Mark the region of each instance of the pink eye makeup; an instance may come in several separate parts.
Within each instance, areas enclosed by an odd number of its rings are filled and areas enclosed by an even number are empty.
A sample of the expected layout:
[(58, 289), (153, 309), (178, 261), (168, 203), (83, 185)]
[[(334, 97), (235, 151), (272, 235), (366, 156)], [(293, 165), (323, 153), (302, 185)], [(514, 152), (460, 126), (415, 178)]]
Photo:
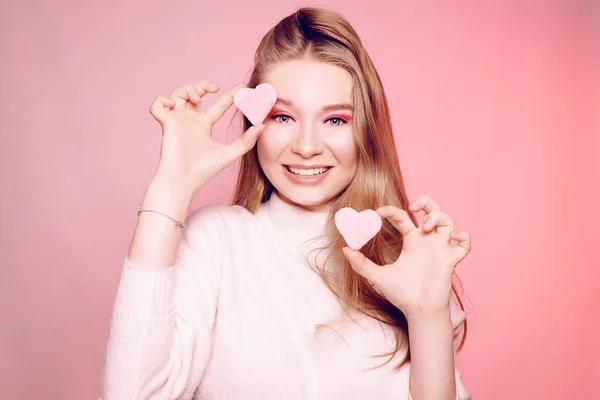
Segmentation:
[(352, 116), (347, 114), (336, 114), (338, 115), (334, 115), (327, 118), (330, 119), (336, 118), (347, 122), (353, 121), (352, 120)]
[[(268, 116), (271, 119), (275, 119), (279, 117), (283, 117), (292, 118), (288, 113), (278, 107), (274, 106)], [(352, 119), (352, 115), (346, 114), (336, 114), (327, 117), (324, 121), (327, 121), (335, 119), (340, 120), (342, 124), (349, 123)]]
[(274, 114), (281, 113), (285, 113), (285, 111), (284, 110), (280, 108), (275, 105), (271, 110), (269, 114), (269, 116), (272, 116)]

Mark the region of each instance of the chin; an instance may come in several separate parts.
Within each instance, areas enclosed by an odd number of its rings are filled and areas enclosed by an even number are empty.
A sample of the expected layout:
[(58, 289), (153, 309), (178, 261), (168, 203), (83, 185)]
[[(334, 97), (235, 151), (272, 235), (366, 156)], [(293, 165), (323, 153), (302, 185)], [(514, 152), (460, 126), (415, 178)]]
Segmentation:
[(293, 185), (287, 185), (273, 185), (279, 194), (279, 196), (287, 199), (293, 203), (304, 208), (311, 209), (326, 207), (344, 188), (327, 187), (327, 184), (323, 187), (319, 186), (311, 187), (297, 187)]

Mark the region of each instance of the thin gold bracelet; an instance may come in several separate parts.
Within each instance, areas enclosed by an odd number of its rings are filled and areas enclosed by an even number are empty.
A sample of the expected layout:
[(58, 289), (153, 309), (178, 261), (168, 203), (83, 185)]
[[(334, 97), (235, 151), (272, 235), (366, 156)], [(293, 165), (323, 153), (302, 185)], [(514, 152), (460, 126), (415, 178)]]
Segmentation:
[(185, 230), (186, 222), (177, 220), (169, 216), (158, 211), (152, 210), (142, 210), (141, 208), (141, 204), (138, 204), (138, 211), (137, 215), (139, 216), (142, 212), (151, 212), (159, 214), (164, 216), (168, 218), (173, 221), (175, 225), (174, 226), (175, 228), (180, 227)]

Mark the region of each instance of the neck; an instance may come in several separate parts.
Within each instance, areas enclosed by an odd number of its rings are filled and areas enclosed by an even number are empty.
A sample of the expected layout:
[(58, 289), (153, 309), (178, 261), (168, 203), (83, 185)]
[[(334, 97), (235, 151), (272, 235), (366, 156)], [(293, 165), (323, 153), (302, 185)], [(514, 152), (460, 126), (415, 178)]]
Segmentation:
[(260, 214), (266, 216), (270, 224), (274, 227), (281, 238), (293, 246), (301, 246), (312, 239), (316, 238), (325, 233), (325, 226), (330, 213), (330, 205), (317, 207), (310, 209), (292, 202), (275, 191), (273, 191), (269, 200), (261, 205), (259, 209)]

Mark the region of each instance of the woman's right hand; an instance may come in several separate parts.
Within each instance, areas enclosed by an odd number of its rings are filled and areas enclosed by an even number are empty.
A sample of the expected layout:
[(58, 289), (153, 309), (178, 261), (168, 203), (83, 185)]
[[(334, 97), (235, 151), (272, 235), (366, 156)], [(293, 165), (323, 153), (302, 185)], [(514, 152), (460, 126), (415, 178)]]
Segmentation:
[(207, 93), (216, 93), (220, 89), (212, 81), (204, 80), (196, 84), (186, 85), (174, 91), (169, 97), (159, 96), (153, 102), (150, 108), (150, 113), (162, 125), (162, 140), (159, 163), (155, 177), (182, 182), (194, 193), (223, 170), (253, 148), (264, 126), (263, 124), (253, 126), (230, 144), (225, 144), (215, 141), (212, 137), (212, 127), (233, 104), (233, 96), (238, 89), (246, 86), (242, 83), (231, 87), (206, 110), (201, 110), (201, 98)]

